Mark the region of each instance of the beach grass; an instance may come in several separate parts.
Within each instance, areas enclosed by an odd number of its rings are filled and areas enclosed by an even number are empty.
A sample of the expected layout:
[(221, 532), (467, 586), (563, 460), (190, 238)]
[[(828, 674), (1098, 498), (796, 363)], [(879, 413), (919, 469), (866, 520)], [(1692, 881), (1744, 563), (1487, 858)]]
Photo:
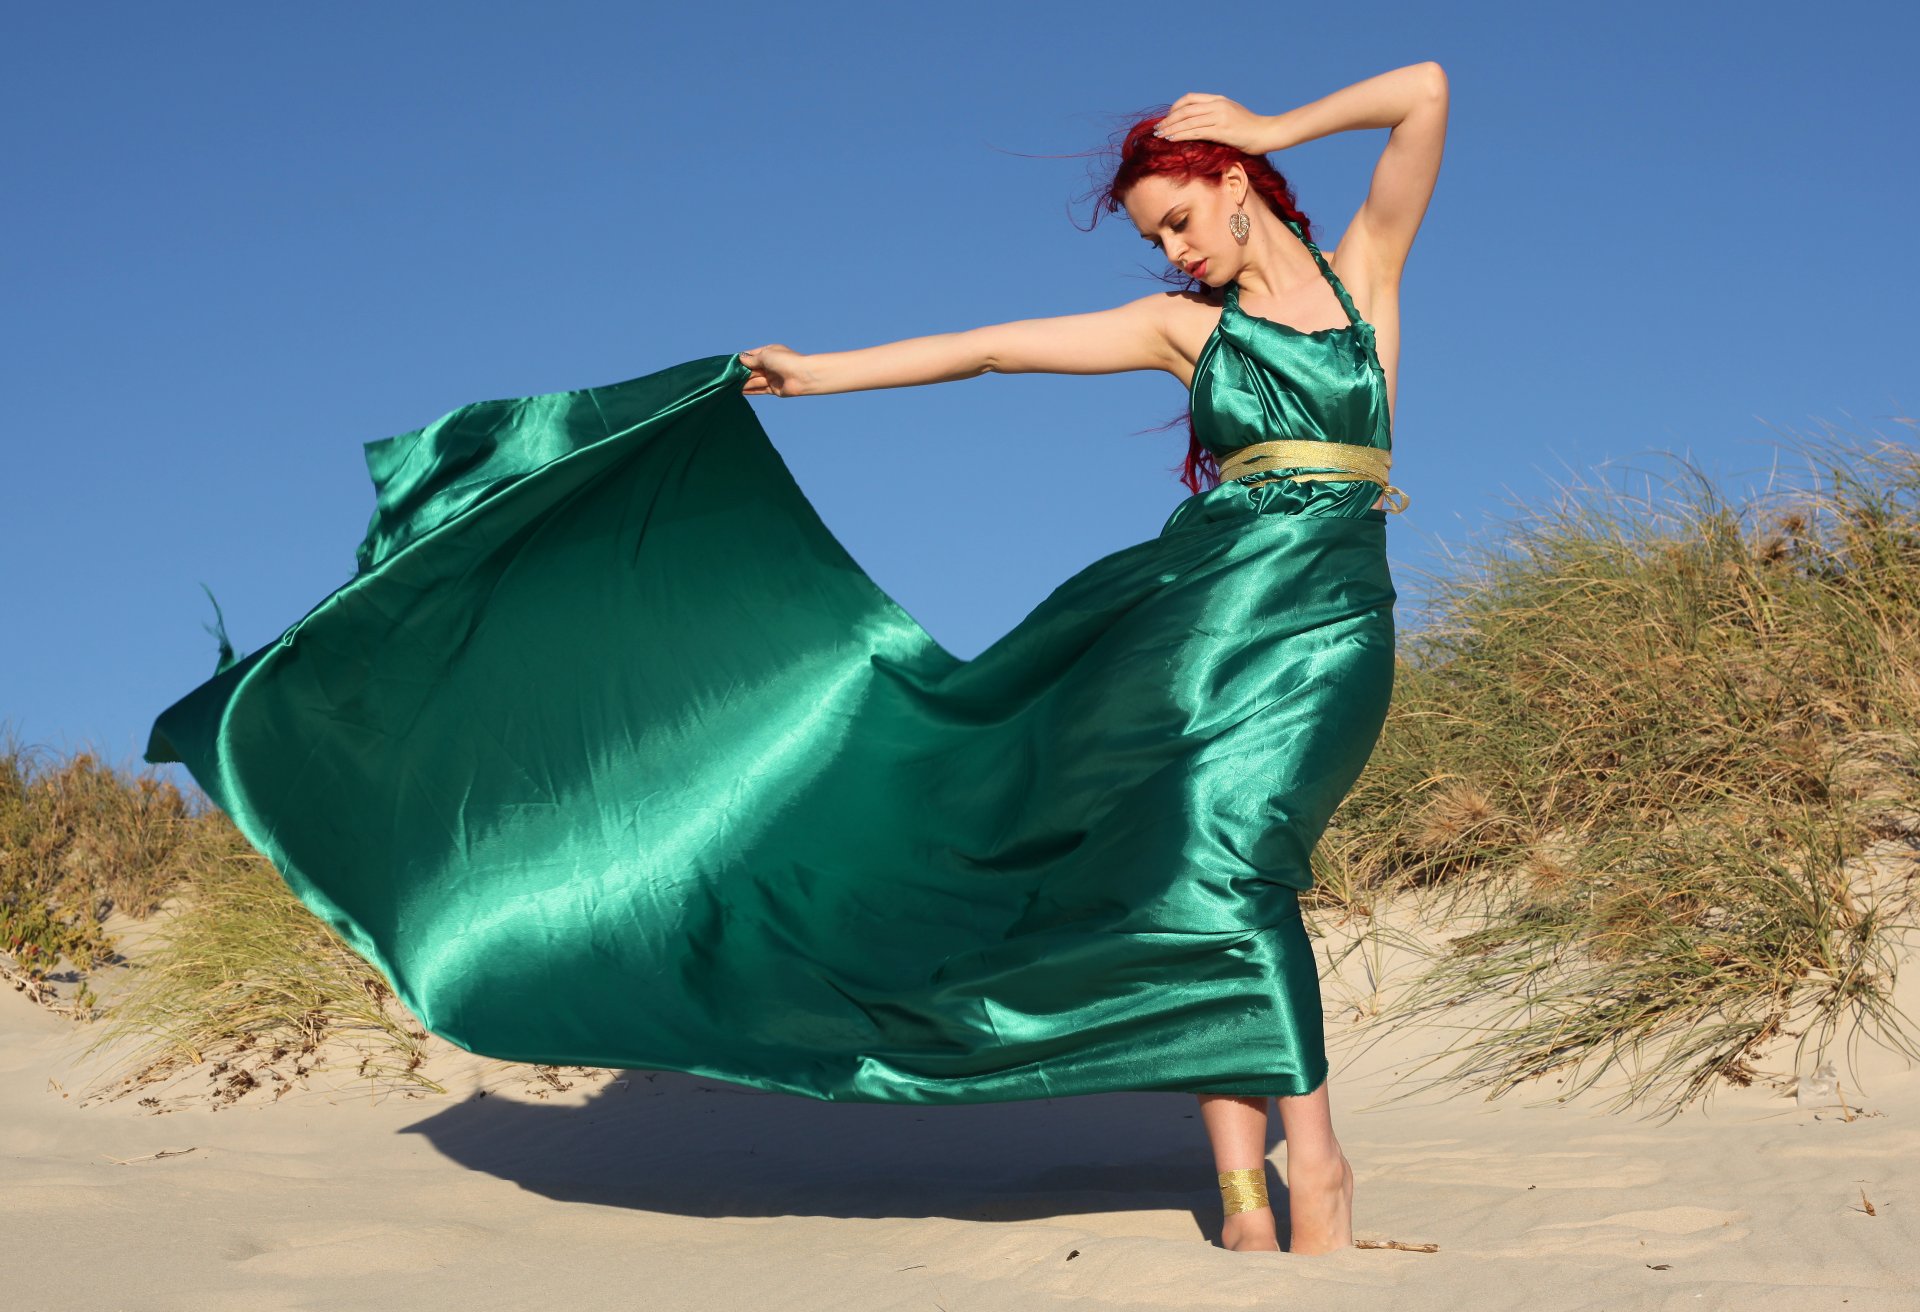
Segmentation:
[[(45, 748), (24, 744), (9, 727), (0, 732), (0, 975), (38, 1000), (86, 1015), (96, 1002), (85, 973), (119, 961), (114, 939), (103, 927), (115, 909), (138, 919), (152, 916), (185, 875), (225, 842), (223, 816), (212, 822), (196, 815), (188, 795), (152, 774), (130, 777), (85, 750), (62, 760)], [(49, 975), (64, 968), (80, 986), (71, 996), (46, 988)]]
[(96, 1081), (92, 1096), (120, 1097), (204, 1064), (217, 1102), (233, 1101), (254, 1091), (271, 1089), (274, 1099), (292, 1090), (317, 1069), (350, 1067), (371, 1093), (410, 1088), (442, 1093), (446, 1090), (422, 1071), (428, 1034), (394, 997), (388, 982), (295, 898), (276, 870), (233, 829), (234, 844), (197, 867), (184, 881), (182, 905), (141, 958), (128, 985), (110, 1001), (88, 1054), (113, 1046), (125, 1054), (116, 1070)]
[(1795, 477), (1732, 500), (1691, 462), (1667, 455), (1666, 476), (1638, 490), (1605, 480), (1561, 488), (1551, 506), (1519, 511), (1436, 580), (1431, 621), (1404, 639), (1388, 727), (1317, 854), (1316, 914), (1352, 918), (1401, 893), (1419, 893), (1449, 925), (1439, 947), (1381, 928), (1428, 962), (1377, 1008), (1376, 1025), (1459, 1025), (1433, 1082), (1501, 1093), (1552, 1074), (1569, 1095), (1613, 1072), (1625, 1078), (1614, 1104), (1669, 1116), (1727, 1082), (1750, 1082), (1753, 1057), (1783, 1035), (1820, 1054), (1841, 1026), (1917, 1056), (1911, 1027), (1890, 1002), (1896, 967), (1915, 918), (1915, 836), (1920, 833), (1920, 464), (1913, 442), (1831, 435), (1785, 446)]
[[(192, 1067), (208, 1065), (215, 1099), (228, 1102), (259, 1086), (283, 1091), (327, 1061), (329, 1070), (351, 1060), (372, 1090), (441, 1087), (419, 1072), (427, 1033), (394, 1000), (386, 981), (300, 903), (271, 865), (197, 788), (184, 792), (152, 771), (124, 772), (87, 750), (63, 759), (43, 747), (23, 745), (9, 728), (0, 737), (0, 978), (45, 1007), (98, 1026), (87, 1054), (114, 1046), (121, 1060), (89, 1096), (119, 1096), (146, 1088)], [(107, 924), (115, 912), (158, 927), (136, 954), (126, 954)], [(92, 983), (103, 974), (116, 978), (112, 997), (103, 999)]]

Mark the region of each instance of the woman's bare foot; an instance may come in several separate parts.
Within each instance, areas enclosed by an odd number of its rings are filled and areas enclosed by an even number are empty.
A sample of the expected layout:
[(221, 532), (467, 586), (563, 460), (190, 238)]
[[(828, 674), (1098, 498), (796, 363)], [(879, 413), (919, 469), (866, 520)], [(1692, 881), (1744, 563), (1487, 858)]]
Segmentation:
[(1288, 1252), (1305, 1255), (1324, 1254), (1353, 1245), (1352, 1224), (1353, 1173), (1344, 1153), (1337, 1152), (1332, 1162), (1295, 1162), (1289, 1153), (1287, 1180), (1291, 1225), (1291, 1242)]
[(1235, 1251), (1279, 1251), (1275, 1217), (1271, 1207), (1260, 1207), (1235, 1213), (1224, 1218), (1221, 1241), (1221, 1247)]

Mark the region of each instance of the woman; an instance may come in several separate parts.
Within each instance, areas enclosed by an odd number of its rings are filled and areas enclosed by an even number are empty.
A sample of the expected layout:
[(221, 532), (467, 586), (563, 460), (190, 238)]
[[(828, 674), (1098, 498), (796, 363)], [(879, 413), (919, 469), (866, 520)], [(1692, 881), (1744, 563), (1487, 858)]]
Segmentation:
[[(1400, 274), (1438, 173), (1447, 116), (1447, 82), (1438, 64), (1397, 69), (1292, 112), (1265, 119), (1220, 96), (1188, 94), (1161, 119), (1135, 126), (1106, 197), (1109, 209), (1123, 207), (1143, 236), (1200, 287), (1185, 295), (1155, 294), (1105, 312), (1005, 324), (827, 355), (805, 356), (776, 344), (743, 353), (749, 395), (797, 396), (936, 382), (990, 372), (1100, 373), (1155, 368), (1214, 388), (1198, 402), (1186, 472), (1192, 488), (1217, 457), (1278, 432), (1387, 447), (1398, 336), (1397, 290)], [(1295, 233), (1307, 225), (1264, 155), (1344, 128), (1392, 126), (1365, 204), (1326, 267)], [(1308, 1094), (1278, 1097), (1288, 1156), (1293, 1252), (1349, 1246), (1352, 1173), (1332, 1131), (1325, 1081)], [(1231, 1249), (1277, 1248), (1275, 1221), (1265, 1201), (1266, 1096), (1199, 1094), (1228, 1213), (1222, 1242)], [(1373, 484), (1348, 482), (1259, 493), (1276, 471), (1296, 475), (1308, 466), (1270, 466), (1242, 477), (1228, 495), (1265, 513), (1346, 515)], [(1364, 399), (1357, 409), (1363, 431), (1333, 430), (1316, 406), (1355, 416), (1346, 370), (1356, 356), (1363, 370), (1377, 361), (1384, 398), (1374, 424)], [(1307, 1031), (1319, 996), (1301, 988), (1295, 1024)], [(1330, 362), (1341, 377), (1323, 387), (1319, 375)], [(1337, 338), (1348, 326), (1356, 330), (1351, 354)], [(1191, 501), (1174, 519), (1209, 513)], [(1189, 143), (1214, 142), (1227, 149), (1191, 150)], [(1209, 354), (1232, 351), (1232, 364)], [(1356, 666), (1356, 677), (1380, 677)]]
[[(1278, 1096), (1287, 1141), (1293, 1252), (1350, 1245), (1351, 1172), (1331, 1127), (1317, 973), (1297, 904), (1321, 830), (1372, 752), (1391, 692), (1394, 596), (1384, 554), (1395, 287), (1438, 169), (1447, 104), (1443, 73), (1428, 63), (1390, 72), (1270, 119), (1218, 96), (1191, 95), (1129, 134), (1107, 201), (1198, 285), (1096, 314), (1013, 323), (811, 357), (778, 346), (698, 360), (609, 387), (469, 405), (423, 428), (365, 447), (378, 499), (354, 577), (272, 643), (239, 660), (223, 637), (216, 675), (158, 717), (146, 759), (182, 762), (306, 903), (374, 966), (426, 1028), (471, 1051), (511, 1060), (674, 1069), (822, 1099), (939, 1104), (1146, 1090), (1199, 1094), (1219, 1173), (1229, 1249), (1278, 1247), (1264, 1182), (1266, 1097)], [(1191, 388), (1190, 489), (1156, 537), (1090, 564), (972, 661), (948, 654), (847, 556), (798, 490), (745, 399), (926, 383), (996, 371), (1104, 372), (1165, 368)], [(1332, 268), (1263, 153), (1349, 127), (1395, 128)]]

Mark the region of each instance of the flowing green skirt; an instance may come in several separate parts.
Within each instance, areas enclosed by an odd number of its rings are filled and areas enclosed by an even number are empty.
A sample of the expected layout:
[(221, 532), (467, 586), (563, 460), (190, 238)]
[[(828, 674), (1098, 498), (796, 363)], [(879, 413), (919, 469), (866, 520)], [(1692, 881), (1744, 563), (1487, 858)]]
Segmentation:
[(1391, 693), (1394, 633), (1382, 511), (1306, 514), (1233, 483), (1182, 501), (1158, 536), (1088, 565), (977, 658), (954, 658), (878, 587), (821, 524), (739, 391), (749, 371), (728, 354), (596, 389), (477, 404), (365, 450), (379, 498), (356, 575), (268, 645), (238, 660), (224, 640), (217, 674), (158, 716), (145, 759), (181, 762), (310, 908), (381, 972), (427, 1029), (472, 1052), (518, 1061), (679, 1070), (772, 1090), (842, 1101), (965, 1103), (1134, 1090), (1302, 1094), (1326, 1077), (1317, 970), (1297, 901), (1317, 839), (1373, 749)]

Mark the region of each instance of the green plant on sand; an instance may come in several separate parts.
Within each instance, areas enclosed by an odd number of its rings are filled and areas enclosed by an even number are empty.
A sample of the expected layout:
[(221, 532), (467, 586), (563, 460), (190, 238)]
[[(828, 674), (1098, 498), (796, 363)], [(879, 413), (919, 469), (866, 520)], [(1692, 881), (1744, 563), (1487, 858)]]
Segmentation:
[[(101, 1026), (87, 1053), (112, 1045), (127, 1051), (111, 1076), (95, 1084), (117, 1098), (191, 1067), (211, 1063), (217, 1101), (229, 1102), (258, 1086), (284, 1091), (316, 1068), (324, 1041), (329, 1062), (353, 1057), (372, 1088), (442, 1089), (419, 1071), (427, 1035), (393, 998), (387, 982), (298, 901), (275, 870), (196, 789), (190, 796), (150, 772), (129, 777), (85, 750), (59, 762), (44, 748), (22, 746), (9, 730), (0, 746), (0, 976), (40, 1005)], [(115, 910), (138, 921), (157, 917), (155, 939), (129, 959), (105, 925)], [(122, 986), (104, 1003), (91, 982), (108, 969)]]
[(142, 956), (130, 985), (109, 1004), (101, 1032), (86, 1051), (133, 1042), (117, 1082), (99, 1081), (107, 1096), (120, 1096), (208, 1062), (217, 1102), (231, 1102), (258, 1088), (273, 1087), (275, 1100), (318, 1066), (324, 1041), (328, 1060), (352, 1059), (371, 1089), (446, 1091), (422, 1071), (427, 1034), (394, 998), (388, 982), (295, 898), (273, 866), (249, 848), (235, 828), (233, 849), (204, 863), (187, 879), (182, 909), (167, 923), (160, 946)]

